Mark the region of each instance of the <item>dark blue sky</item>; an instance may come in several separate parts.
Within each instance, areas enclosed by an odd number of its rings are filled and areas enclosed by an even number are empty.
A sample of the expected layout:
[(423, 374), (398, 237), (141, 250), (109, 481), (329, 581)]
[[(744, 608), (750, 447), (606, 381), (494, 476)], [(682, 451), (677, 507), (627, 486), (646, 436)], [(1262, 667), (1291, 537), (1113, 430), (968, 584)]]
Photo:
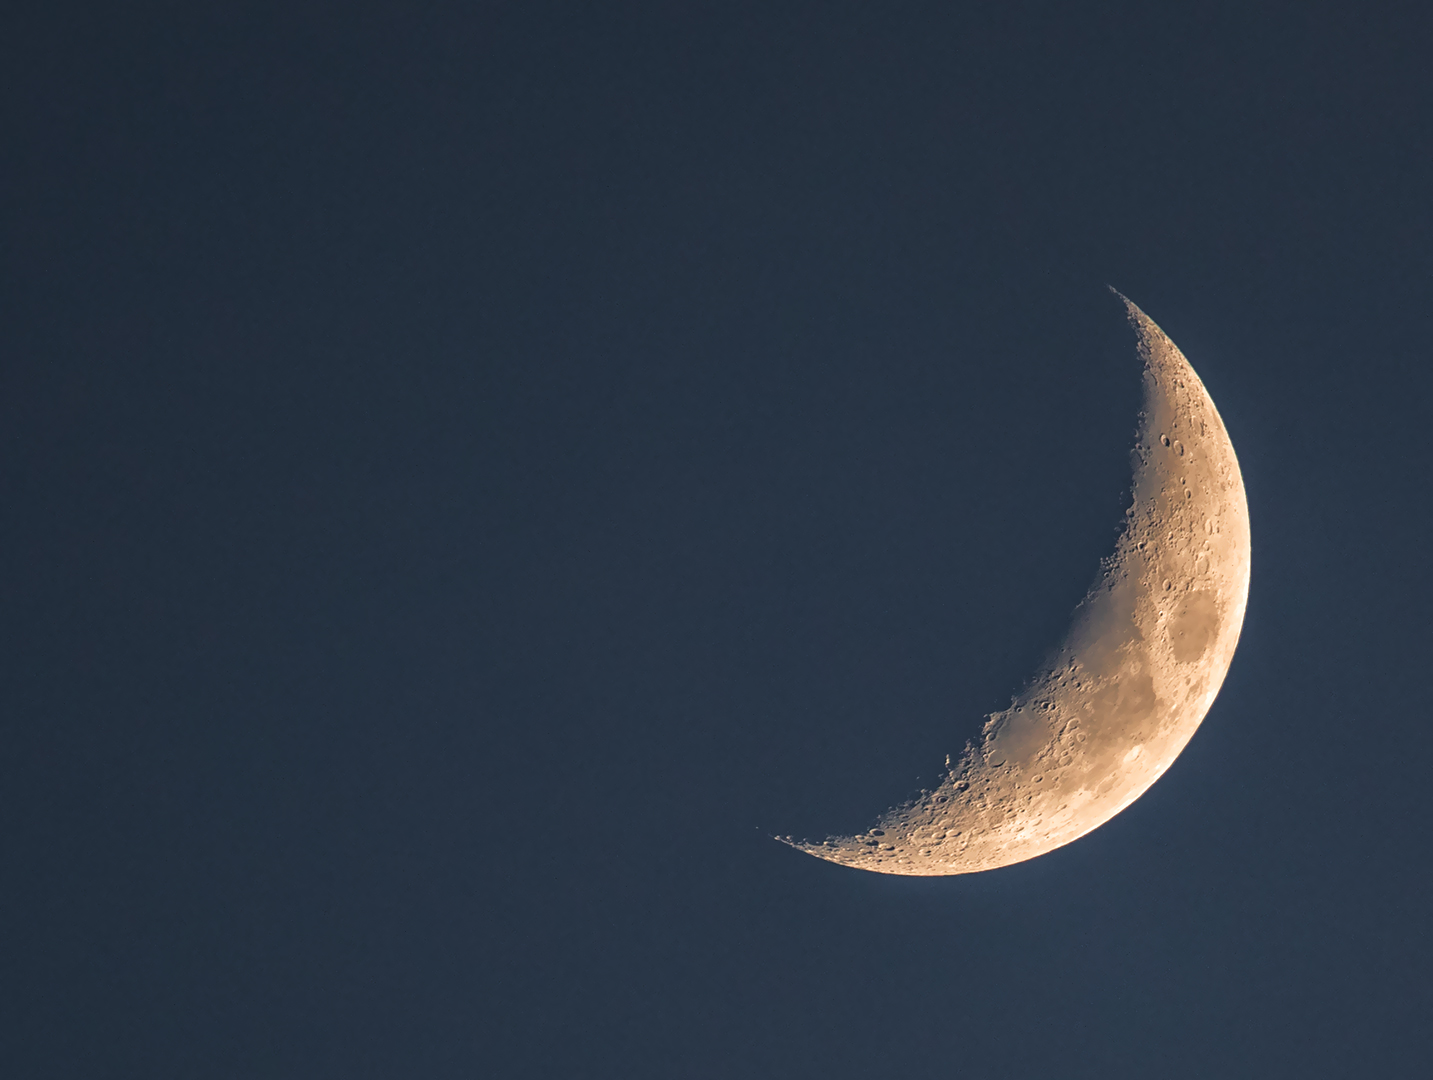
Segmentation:
[[(0, 1070), (6, 1077), (671, 1078), (1418, 1076), (1429, 1058), (1430, 630), (1428, 422), (1433, 306), (1433, 83), (1429, 18), (1414, 6), (838, 4), (285, 4), (23, 5), (0, 22), (4, 670), (0, 683)], [(938, 880), (887, 879), (817, 862), (769, 839), (854, 829), (938, 771), (1056, 641), (1122, 521), (1139, 396), (1133, 341), (1106, 283), (1130, 295), (1181, 345), (1219, 405), (1245, 470), (1255, 546), (1250, 604), (1239, 653), (1207, 721), (1169, 773), (1124, 815), (1060, 852), (995, 873)]]

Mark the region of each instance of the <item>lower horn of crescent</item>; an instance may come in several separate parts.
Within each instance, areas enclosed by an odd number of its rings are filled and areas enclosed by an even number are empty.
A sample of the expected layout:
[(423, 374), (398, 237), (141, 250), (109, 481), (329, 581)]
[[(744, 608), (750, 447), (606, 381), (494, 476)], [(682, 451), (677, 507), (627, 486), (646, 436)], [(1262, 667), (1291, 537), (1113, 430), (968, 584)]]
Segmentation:
[(1030, 859), (1075, 840), (1111, 819), (1148, 789), (1174, 761), (1204, 718), (1231, 664), (1244, 617), (1250, 572), (1250, 539), (1246, 496), (1235, 452), (1214, 403), (1180, 350), (1138, 307), (1124, 298), (1144, 365), (1144, 403), (1135, 455), (1132, 504), (1115, 551), (1076, 612), (1070, 631), (1042, 670), (1004, 711), (990, 716), (977, 743), (971, 743), (937, 788), (882, 815), (867, 835), (834, 837), (821, 842), (785, 841), (828, 861), (879, 872), (908, 875), (952, 875), (987, 870)]

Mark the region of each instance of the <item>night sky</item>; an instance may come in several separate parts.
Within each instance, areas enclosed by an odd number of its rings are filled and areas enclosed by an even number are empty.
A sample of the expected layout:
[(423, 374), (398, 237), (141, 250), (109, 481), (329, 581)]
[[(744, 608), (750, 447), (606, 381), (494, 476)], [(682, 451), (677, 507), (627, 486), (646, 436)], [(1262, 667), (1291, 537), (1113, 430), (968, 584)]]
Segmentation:
[[(690, 4), (30, 3), (0, 15), (0, 1044), (5, 1078), (622, 1078), (1001, 1078), (1420, 1077), (1433, 1056), (1430, 354), (1433, 333), (1433, 20), (1420, 5), (694, 3)], [(820, 863), (771, 839), (854, 831), (937, 775), (1059, 639), (1123, 521), (1141, 384), (1133, 337), (1107, 285), (1128, 294), (1182, 347), (1220, 408), (1245, 472), (1253, 538), (1252, 587), (1240, 648), (1211, 713), (1164, 779), (1111, 823), (1053, 854), (987, 874), (920, 880)]]

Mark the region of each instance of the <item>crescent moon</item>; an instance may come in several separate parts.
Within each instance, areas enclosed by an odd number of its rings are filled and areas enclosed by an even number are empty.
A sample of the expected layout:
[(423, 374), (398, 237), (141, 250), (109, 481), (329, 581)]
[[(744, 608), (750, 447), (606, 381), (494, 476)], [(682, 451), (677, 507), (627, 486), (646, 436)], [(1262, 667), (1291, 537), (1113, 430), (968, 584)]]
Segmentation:
[(1006, 710), (988, 716), (979, 739), (970, 743), (936, 788), (886, 812), (866, 834), (810, 842), (781, 837), (788, 844), (825, 860), (880, 873), (929, 876), (980, 872), (1027, 860), (1072, 842), (1110, 820), (1152, 786), (1185, 747), (1215, 700), (1234, 655), (1246, 608), (1250, 570), (1250, 529), (1245, 490), (1233, 445), (1210, 395), (1180, 350), (1135, 304), (1116, 292), (1127, 308), (1143, 364), (1143, 403), (1133, 461), (1132, 503), (1115, 549), (1076, 611), (1068, 634)]

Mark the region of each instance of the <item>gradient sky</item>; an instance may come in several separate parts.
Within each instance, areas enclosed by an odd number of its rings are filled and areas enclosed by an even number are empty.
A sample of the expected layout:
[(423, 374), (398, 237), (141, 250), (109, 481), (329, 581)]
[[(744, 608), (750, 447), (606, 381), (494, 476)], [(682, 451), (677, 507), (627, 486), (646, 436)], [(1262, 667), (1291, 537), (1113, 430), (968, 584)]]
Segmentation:
[[(1430, 1002), (1429, 390), (1433, 311), (1433, 95), (1429, 19), (1414, 6), (954, 4), (325, 4), (19, 4), (0, 17), (4, 677), (0, 679), (0, 1073), (12, 1078), (691, 1078), (1420, 1076), (1433, 1050)], [(1122, 521), (1140, 387), (1132, 339), (1107, 283), (1134, 299), (1182, 348), (1212, 393), (1241, 456), (1252, 520), (1253, 578), (1243, 638), (1223, 691), (1188, 749), (1143, 799), (1094, 834), (1038, 860), (974, 877), (898, 880), (820, 863), (770, 839), (854, 830), (938, 772), (1058, 639)]]

